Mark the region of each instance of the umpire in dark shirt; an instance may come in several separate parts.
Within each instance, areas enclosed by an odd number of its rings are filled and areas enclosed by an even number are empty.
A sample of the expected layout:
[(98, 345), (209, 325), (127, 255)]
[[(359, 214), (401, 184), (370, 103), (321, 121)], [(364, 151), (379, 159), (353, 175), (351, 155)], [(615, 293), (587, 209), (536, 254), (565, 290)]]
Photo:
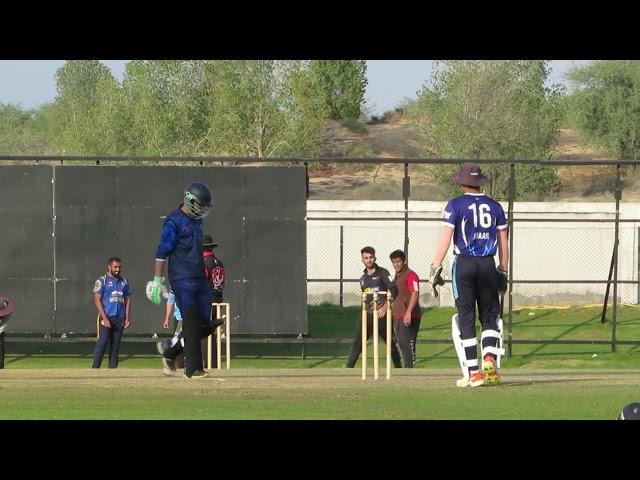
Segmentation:
[[(375, 262), (375, 249), (372, 247), (364, 247), (361, 251), (362, 258), (365, 268), (360, 279), (360, 283), (362, 292), (380, 292), (390, 290), (395, 297), (395, 293), (389, 271), (378, 266)], [(356, 331), (356, 336), (353, 342), (349, 356), (344, 368), (354, 368), (362, 349), (361, 321), (359, 316)], [(379, 325), (379, 335), (387, 343), (386, 332), (386, 310), (384, 301), (386, 296), (380, 296), (377, 306), (380, 320)], [(369, 305), (367, 315), (367, 340), (372, 336), (373, 330), (373, 304), (372, 296), (368, 296), (367, 301)], [(401, 368), (401, 360), (396, 342), (395, 335), (392, 329), (391, 350), (392, 360), (395, 368)]]
[[(225, 268), (222, 261), (215, 255), (214, 250), (219, 245), (213, 242), (211, 235), (205, 235), (203, 241), (203, 251), (205, 268), (205, 272), (212, 294), (213, 303), (223, 303), (223, 292), (225, 285)], [(217, 330), (212, 335), (212, 368), (218, 368), (217, 361)], [(203, 364), (206, 365), (208, 357), (208, 337), (204, 337), (201, 342), (201, 349), (203, 357)], [(217, 319), (217, 309), (212, 306), (212, 320), (215, 317), (216, 322), (222, 319)], [(229, 320), (223, 317), (224, 322)], [(224, 309), (220, 312), (223, 316)]]

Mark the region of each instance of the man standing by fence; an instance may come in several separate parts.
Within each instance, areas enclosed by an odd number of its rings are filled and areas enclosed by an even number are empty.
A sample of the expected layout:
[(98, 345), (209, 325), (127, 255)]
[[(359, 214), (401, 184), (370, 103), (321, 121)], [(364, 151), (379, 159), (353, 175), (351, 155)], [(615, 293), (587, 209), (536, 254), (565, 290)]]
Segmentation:
[[(213, 303), (223, 303), (223, 292), (225, 285), (225, 269), (222, 261), (214, 254), (214, 249), (218, 247), (218, 244), (213, 242), (211, 235), (204, 235), (203, 251), (206, 277), (212, 292), (213, 299)], [(217, 332), (212, 333), (212, 368), (217, 368), (217, 343), (216, 338)], [(202, 340), (203, 364), (206, 364), (206, 360), (208, 356), (208, 336)], [(229, 321), (224, 317), (220, 319), (214, 318), (217, 324), (222, 324), (222, 321)], [(217, 309), (212, 307), (212, 318), (217, 315)]]
[[(393, 287), (391, 278), (388, 270), (378, 266), (375, 262), (375, 248), (368, 246), (361, 250), (362, 261), (365, 266), (360, 282), (362, 292), (380, 292), (390, 290), (394, 293), (395, 287)], [(373, 308), (377, 308), (378, 312), (379, 318), (385, 320), (386, 310), (385, 305), (386, 296), (381, 296), (376, 306), (373, 302), (373, 295), (367, 295), (367, 303), (368, 307), (367, 316), (367, 341), (373, 333)], [(357, 321), (356, 336), (353, 342), (349, 356), (344, 368), (354, 368), (362, 349), (362, 329), (360, 321)], [(379, 322), (379, 334), (385, 342), (391, 342), (391, 354), (393, 363), (395, 368), (401, 368), (402, 366), (399, 352), (396, 343), (395, 335), (392, 329), (392, 338), (387, 340), (386, 335), (385, 321)]]
[(206, 276), (212, 292), (214, 303), (223, 303), (223, 292), (225, 285), (225, 268), (223, 262), (215, 254), (214, 249), (218, 247), (218, 244), (213, 242), (211, 235), (204, 235), (203, 252)]
[(419, 277), (414, 271), (408, 268), (405, 251), (395, 250), (389, 255), (395, 271), (394, 284), (397, 290), (397, 294), (392, 305), (392, 309), (395, 331), (402, 356), (404, 368), (414, 368), (416, 360), (416, 342), (422, 314), (419, 302)]
[(99, 329), (99, 336), (94, 351), (92, 368), (100, 368), (107, 344), (109, 344), (109, 368), (118, 368), (119, 351), (123, 330), (129, 327), (130, 321), (130, 299), (131, 291), (127, 280), (120, 275), (122, 264), (121, 258), (112, 257), (108, 260), (107, 273), (96, 280), (93, 291), (94, 295), (94, 302), (100, 318)]

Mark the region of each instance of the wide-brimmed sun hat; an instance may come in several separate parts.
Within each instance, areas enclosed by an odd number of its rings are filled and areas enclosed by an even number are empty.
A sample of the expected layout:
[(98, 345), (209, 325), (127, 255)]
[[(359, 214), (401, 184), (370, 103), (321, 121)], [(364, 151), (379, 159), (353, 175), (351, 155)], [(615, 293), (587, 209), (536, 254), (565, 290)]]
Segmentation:
[(452, 181), (457, 184), (460, 185), (475, 187), (479, 187), (488, 182), (488, 178), (484, 176), (479, 165), (472, 162), (468, 162), (463, 164), (458, 172), (452, 177)]

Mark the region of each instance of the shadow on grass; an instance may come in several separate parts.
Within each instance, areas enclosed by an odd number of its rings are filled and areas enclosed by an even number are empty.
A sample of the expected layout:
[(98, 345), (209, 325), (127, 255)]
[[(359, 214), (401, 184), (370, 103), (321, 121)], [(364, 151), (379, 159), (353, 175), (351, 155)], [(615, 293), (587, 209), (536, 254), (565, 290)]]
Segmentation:
[[(536, 321), (552, 314), (548, 311), (541, 314), (537, 314), (531, 317), (525, 316), (520, 319), (515, 319), (511, 322), (513, 326), (519, 325), (518, 326), (532, 321)], [(505, 313), (503, 316), (503, 320), (505, 324), (509, 323)], [(535, 326), (528, 326), (528, 328), (534, 328), (539, 326), (537, 325)], [(514, 316), (521, 316), (518, 314), (514, 314)], [(548, 325), (538, 325), (541, 326), (550, 326)], [(558, 326), (556, 323), (554, 326)]]
[(502, 381), (499, 386), (503, 388), (527, 386), (531, 385), (550, 384), (566, 384), (572, 382), (576, 383), (583, 382), (591, 382), (601, 380), (600, 378), (593, 377), (595, 378), (581, 378), (577, 379), (573, 378), (551, 379), (533, 380), (511, 381), (507, 379)]
[[(552, 340), (557, 340), (564, 337), (573, 331), (579, 328), (583, 327), (599, 317), (592, 317), (587, 319), (582, 322), (574, 324), (568, 329), (552, 338)], [(527, 354), (523, 355), (524, 358), (527, 358), (540, 352), (545, 348), (551, 345), (540, 345)]]
[(450, 358), (453, 359), (457, 359), (457, 354), (455, 356), (453, 342), (450, 347), (445, 347), (440, 351), (434, 353), (430, 355), (421, 357), (422, 358), (416, 360), (416, 365), (422, 364), (431, 361), (438, 359), (446, 359)]
[[(314, 368), (337, 360), (341, 357), (334, 357), (336, 356), (333, 357), (325, 358), (312, 361), (307, 358), (305, 361), (308, 362), (307, 368)], [(343, 362), (344, 361), (346, 361), (346, 356), (341, 358), (344, 358)]]
[(11, 364), (16, 363), (22, 360), (26, 360), (32, 357), (34, 355), (30, 354), (25, 354), (27, 355), (22, 355), (18, 357), (9, 357), (5, 359), (5, 363), (7, 364)]

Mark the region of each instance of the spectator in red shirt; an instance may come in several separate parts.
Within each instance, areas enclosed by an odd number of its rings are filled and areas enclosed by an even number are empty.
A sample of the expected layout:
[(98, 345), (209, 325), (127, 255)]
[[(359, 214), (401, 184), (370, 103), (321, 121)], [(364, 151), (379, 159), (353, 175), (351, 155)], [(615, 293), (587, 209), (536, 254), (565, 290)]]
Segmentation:
[(405, 253), (401, 250), (395, 250), (389, 255), (395, 271), (394, 284), (397, 289), (397, 295), (393, 302), (392, 309), (396, 336), (402, 357), (404, 368), (414, 368), (416, 361), (416, 341), (421, 319), (421, 309), (419, 303), (419, 276), (408, 267)]

